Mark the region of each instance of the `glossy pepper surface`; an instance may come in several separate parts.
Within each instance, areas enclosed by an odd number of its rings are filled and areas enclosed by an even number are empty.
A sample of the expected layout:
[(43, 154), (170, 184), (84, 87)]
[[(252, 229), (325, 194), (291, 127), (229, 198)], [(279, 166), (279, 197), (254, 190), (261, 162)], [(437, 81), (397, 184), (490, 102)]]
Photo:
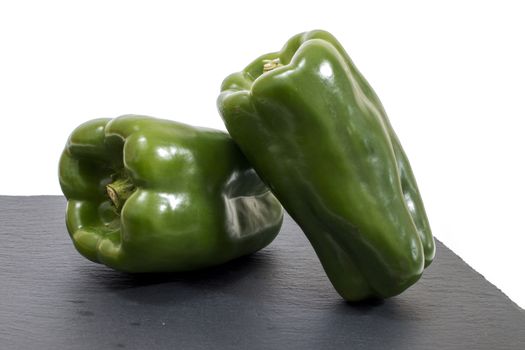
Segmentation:
[(81, 254), (92, 261), (102, 263), (115, 269), (130, 272), (159, 272), (191, 270), (219, 264), (240, 256), (255, 252), (269, 244), (276, 237), (282, 222), (283, 208), (260, 179), (228, 135), (221, 131), (194, 127), (176, 122), (148, 117), (128, 115), (113, 119), (95, 119), (80, 125), (70, 136), (60, 160), (59, 177), (62, 190), (67, 199), (66, 224), (74, 245)]
[(270, 187), (285, 208), (300, 226), (313, 246), (332, 284), (344, 299), (354, 301), (373, 297), (386, 298), (400, 293), (418, 280), (424, 269), (433, 260), (435, 252), (434, 242), (417, 185), (408, 160), (378, 98), (338, 41), (326, 31), (312, 31), (293, 36), (279, 52), (263, 55), (251, 63), (242, 71), (231, 75), (223, 82), (218, 100), (218, 108), (230, 134), (262, 178)]

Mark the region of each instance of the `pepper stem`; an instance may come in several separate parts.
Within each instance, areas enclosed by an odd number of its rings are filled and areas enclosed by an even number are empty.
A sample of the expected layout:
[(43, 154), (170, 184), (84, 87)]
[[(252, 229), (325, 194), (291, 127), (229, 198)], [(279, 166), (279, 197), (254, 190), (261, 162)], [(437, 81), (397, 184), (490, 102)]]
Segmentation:
[(130, 178), (120, 178), (111, 183), (106, 186), (106, 191), (115, 208), (119, 211), (121, 210), (125, 202), (131, 195), (135, 191), (135, 187), (133, 183)]
[(267, 59), (263, 60), (264, 65), (263, 66), (263, 73), (269, 72), (270, 71), (276, 68), (283, 66), (280, 62), (280, 59), (278, 58), (274, 58), (276, 59)]

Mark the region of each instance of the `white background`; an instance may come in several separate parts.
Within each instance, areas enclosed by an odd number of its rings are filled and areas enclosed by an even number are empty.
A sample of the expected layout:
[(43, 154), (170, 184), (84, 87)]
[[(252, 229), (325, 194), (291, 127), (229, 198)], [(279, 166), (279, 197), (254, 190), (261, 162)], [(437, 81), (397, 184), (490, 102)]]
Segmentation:
[(525, 234), (525, 173), (523, 164), (525, 160), (525, 12), (518, 1), (437, 1), (432, 3), (420, 1), (298, 1), (216, 2), (142, 1), (48, 1), (0, 1), (0, 153), (1, 159), (0, 194), (17, 195), (60, 194), (57, 176), (58, 158), (68, 135), (78, 124), (91, 118), (112, 117), (128, 113), (145, 114), (199, 125), (225, 129), (214, 105), (222, 79), (263, 53), (278, 50), (289, 37), (299, 32), (318, 28), (330, 31), (339, 39), (380, 97), (412, 163), (435, 235), (518, 304), (525, 308), (524, 256)]

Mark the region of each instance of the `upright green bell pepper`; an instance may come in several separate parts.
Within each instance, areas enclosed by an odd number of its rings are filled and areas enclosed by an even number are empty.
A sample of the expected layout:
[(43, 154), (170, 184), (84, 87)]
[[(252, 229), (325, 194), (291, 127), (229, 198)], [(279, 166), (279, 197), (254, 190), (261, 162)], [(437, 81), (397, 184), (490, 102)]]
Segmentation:
[(112, 119), (95, 119), (81, 125), (71, 134), (60, 160), (59, 177), (62, 190), (68, 200), (66, 218), (67, 229), (77, 250), (87, 258), (119, 270), (131, 272), (158, 272), (191, 270), (219, 264), (240, 256), (255, 252), (269, 244), (276, 237), (282, 222), (283, 208), (262, 182), (228, 135), (220, 131), (195, 127), (171, 121), (130, 115)]
[(285, 208), (301, 227), (314, 248), (331, 282), (342, 297), (351, 301), (374, 297), (386, 298), (400, 293), (419, 279), (425, 267), (432, 262), (435, 252), (434, 242), (415, 179), (406, 156), (378, 98), (338, 41), (329, 33), (322, 31), (312, 31), (293, 36), (279, 52), (263, 55), (251, 63), (242, 71), (231, 75), (223, 82), (218, 100), (218, 108), (230, 134), (262, 178), (269, 186)]

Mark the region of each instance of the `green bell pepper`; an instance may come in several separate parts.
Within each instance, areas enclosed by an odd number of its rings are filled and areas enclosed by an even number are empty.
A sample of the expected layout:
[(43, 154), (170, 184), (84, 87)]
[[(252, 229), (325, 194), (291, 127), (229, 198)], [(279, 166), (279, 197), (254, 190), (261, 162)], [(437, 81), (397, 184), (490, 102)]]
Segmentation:
[(59, 177), (61, 188), (67, 199), (66, 225), (75, 247), (87, 259), (104, 264), (118, 270), (130, 272), (158, 272), (185, 271), (216, 265), (261, 249), (266, 246), (276, 237), (282, 222), (283, 208), (260, 179), (229, 136), (221, 131), (194, 127), (171, 121), (131, 115), (112, 119), (95, 119), (81, 125), (70, 135), (60, 160)]
[(417, 185), (408, 160), (377, 96), (353, 63), (339, 42), (329, 33), (322, 31), (312, 31), (293, 36), (280, 51), (264, 55), (255, 60), (242, 71), (231, 75), (223, 82), (217, 106), (231, 136), (285, 208), (300, 226), (313, 246), (330, 280), (340, 295), (346, 300), (355, 301), (373, 297), (385, 298), (399, 294), (419, 279), (424, 269), (433, 260), (435, 252), (434, 242)]

